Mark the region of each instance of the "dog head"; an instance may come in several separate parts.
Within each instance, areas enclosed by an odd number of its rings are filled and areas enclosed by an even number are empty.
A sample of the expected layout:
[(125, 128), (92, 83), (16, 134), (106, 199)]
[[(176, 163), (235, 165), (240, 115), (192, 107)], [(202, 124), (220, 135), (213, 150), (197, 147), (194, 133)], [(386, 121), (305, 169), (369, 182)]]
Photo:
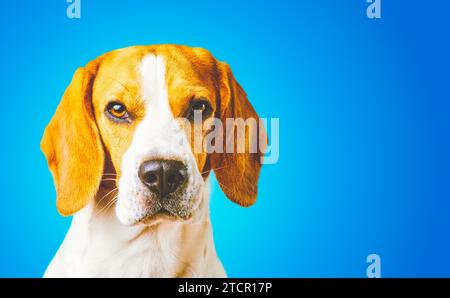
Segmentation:
[[(255, 135), (259, 138), (260, 150), (240, 152), (194, 150), (205, 146), (204, 138), (216, 125), (216, 119), (224, 122), (228, 119), (259, 119), (243, 90), (235, 79), (228, 65), (218, 61), (205, 49), (171, 45), (131, 47), (110, 52), (90, 62), (84, 67), (77, 70), (44, 134), (41, 145), (54, 178), (57, 195), (57, 208), (62, 215), (70, 215), (81, 209), (112, 181), (109, 192), (101, 197), (110, 196), (111, 205), (115, 204), (116, 215), (121, 222), (128, 225), (140, 223), (149, 224), (161, 219), (184, 220), (193, 219), (205, 203), (202, 193), (209, 173), (213, 170), (222, 189), (229, 199), (243, 206), (248, 206), (256, 202), (257, 184), (266, 139), (264, 127), (246, 127), (245, 142), (247, 146)], [(214, 139), (224, 148), (234, 148), (234, 131), (231, 136)]]

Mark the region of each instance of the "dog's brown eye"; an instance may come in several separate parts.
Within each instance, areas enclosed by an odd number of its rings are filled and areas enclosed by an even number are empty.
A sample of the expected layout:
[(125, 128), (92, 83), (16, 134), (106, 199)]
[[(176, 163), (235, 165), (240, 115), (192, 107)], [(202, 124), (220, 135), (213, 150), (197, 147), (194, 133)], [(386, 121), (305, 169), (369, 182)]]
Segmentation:
[(126, 108), (123, 104), (116, 102), (110, 102), (107, 107), (107, 111), (109, 114), (111, 116), (119, 120), (127, 120), (129, 116)]
[(207, 100), (196, 100), (191, 103), (191, 104), (188, 117), (190, 120), (194, 120), (194, 118), (197, 113), (201, 115), (203, 120), (210, 116), (212, 112), (212, 108), (210, 104)]

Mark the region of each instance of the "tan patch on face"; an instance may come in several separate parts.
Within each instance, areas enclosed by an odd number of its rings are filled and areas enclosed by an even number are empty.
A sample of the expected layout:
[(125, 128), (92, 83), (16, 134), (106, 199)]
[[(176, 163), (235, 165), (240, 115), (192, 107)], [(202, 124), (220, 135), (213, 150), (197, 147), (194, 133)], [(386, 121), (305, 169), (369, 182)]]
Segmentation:
[[(140, 95), (141, 93), (139, 66), (143, 54), (141, 49), (135, 47), (114, 51), (105, 55), (103, 59), (94, 84), (93, 95), (93, 105), (97, 122), (103, 142), (110, 155), (112, 163), (117, 173), (120, 178), (120, 168), (122, 157), (131, 143), (136, 128), (140, 121), (144, 118), (145, 112), (145, 108), (144, 103)], [(112, 101), (122, 103), (126, 108), (131, 118), (130, 123), (121, 123), (112, 121), (106, 114), (107, 105)]]

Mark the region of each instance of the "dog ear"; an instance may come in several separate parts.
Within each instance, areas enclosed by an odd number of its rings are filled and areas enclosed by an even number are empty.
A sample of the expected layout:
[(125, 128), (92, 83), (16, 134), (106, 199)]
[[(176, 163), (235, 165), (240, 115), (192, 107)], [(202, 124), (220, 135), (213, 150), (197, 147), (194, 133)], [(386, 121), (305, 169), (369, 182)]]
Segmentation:
[[(267, 144), (267, 137), (265, 129), (259, 122), (259, 118), (257, 114), (249, 101), (245, 92), (234, 77), (229, 66), (224, 63), (218, 63), (220, 78), (220, 117), (223, 125), (226, 126), (226, 130), (223, 147), (223, 153), (212, 153), (210, 158), (211, 166), (222, 190), (230, 200), (242, 206), (249, 206), (255, 203), (257, 195), (257, 187), (259, 175), (262, 164), (263, 154)], [(239, 140), (239, 135), (238, 130), (231, 121), (245, 121), (250, 120), (244, 129), (246, 140)], [(245, 141), (245, 151), (238, 149), (239, 143), (243, 145)], [(256, 146), (255, 150), (250, 150), (251, 146)]]
[(71, 215), (84, 207), (96, 194), (102, 178), (104, 163), (104, 154), (103, 147), (94, 116), (91, 96), (93, 83), (98, 66), (98, 61), (94, 60), (85, 67), (77, 69), (70, 84), (66, 90), (58, 107), (53, 117), (45, 130), (41, 143), (41, 149), (46, 157), (51, 172), (53, 176), (57, 195), (57, 208), (60, 213), (65, 216)]

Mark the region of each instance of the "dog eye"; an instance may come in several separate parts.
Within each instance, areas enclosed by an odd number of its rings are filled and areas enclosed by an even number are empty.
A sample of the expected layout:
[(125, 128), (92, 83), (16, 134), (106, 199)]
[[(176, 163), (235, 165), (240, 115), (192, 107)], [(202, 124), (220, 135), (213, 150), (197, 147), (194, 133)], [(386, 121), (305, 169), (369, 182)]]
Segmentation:
[(194, 120), (194, 117), (196, 113), (201, 113), (202, 117), (203, 120), (209, 117), (212, 113), (212, 108), (210, 104), (207, 100), (202, 99), (200, 100), (195, 100), (191, 103), (188, 117), (190, 121)]
[(125, 120), (129, 119), (129, 116), (126, 108), (123, 104), (116, 102), (111, 102), (108, 104), (106, 109), (108, 114), (117, 120)]

